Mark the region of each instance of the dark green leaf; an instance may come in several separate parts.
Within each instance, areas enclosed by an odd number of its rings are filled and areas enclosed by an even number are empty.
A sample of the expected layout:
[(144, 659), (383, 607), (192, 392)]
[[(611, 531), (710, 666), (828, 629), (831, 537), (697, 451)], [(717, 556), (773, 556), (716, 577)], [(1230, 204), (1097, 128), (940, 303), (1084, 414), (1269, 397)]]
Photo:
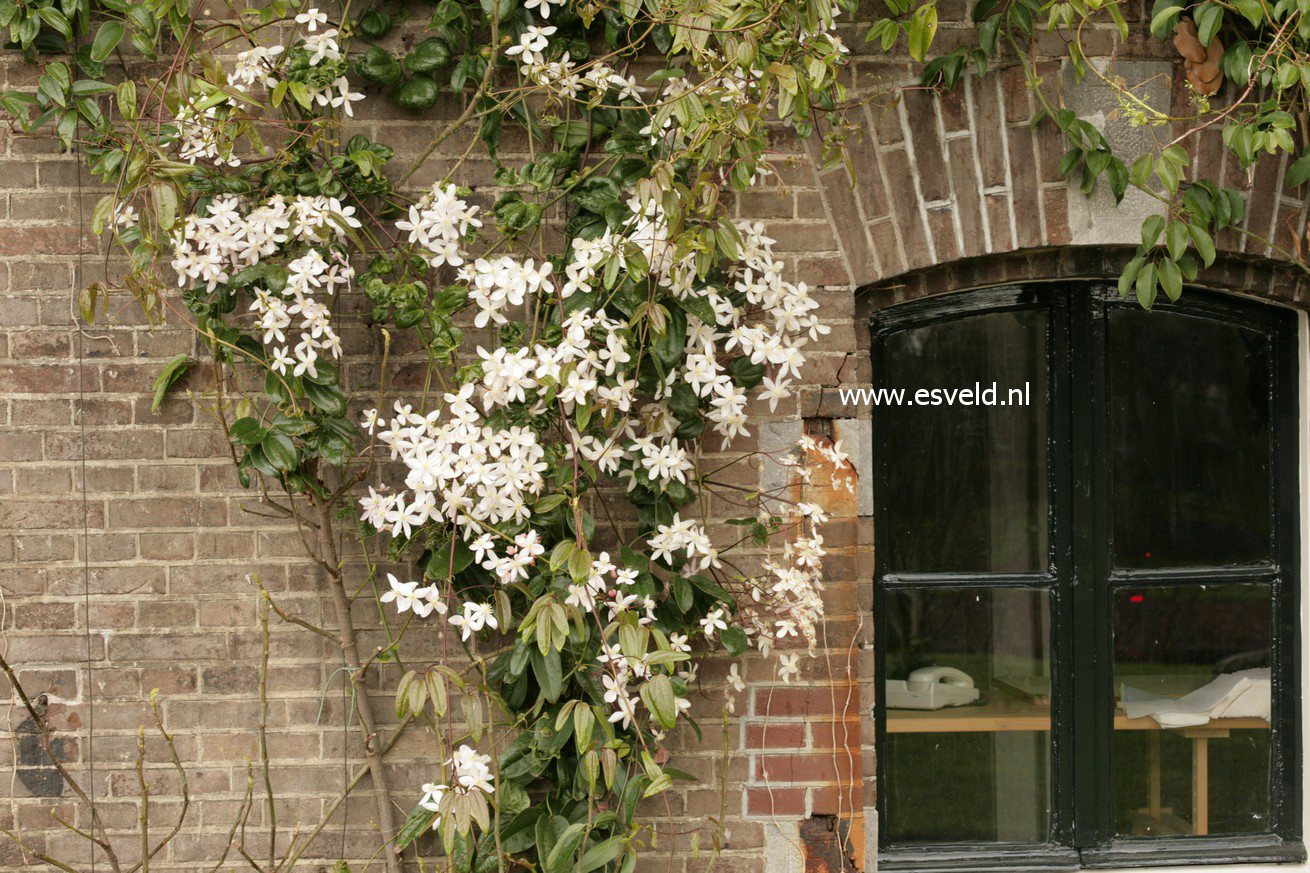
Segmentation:
[(728, 628), (720, 632), (720, 636), (723, 643), (729, 654), (735, 657), (740, 655), (747, 649), (747, 638), (743, 629), (735, 625), (730, 625)]
[(763, 379), (765, 372), (765, 365), (753, 363), (748, 357), (742, 356), (730, 360), (728, 367), (729, 371), (737, 385), (745, 389), (751, 389), (759, 385)]
[(259, 425), (258, 421), (252, 417), (244, 417), (234, 422), (229, 429), (229, 435), (233, 444), (239, 446), (252, 446), (261, 442), (267, 434), (267, 430)]
[(268, 433), (264, 440), (260, 443), (260, 448), (271, 465), (279, 471), (288, 472), (296, 468), (299, 461), (299, 452), (291, 439), (284, 434), (274, 431)]

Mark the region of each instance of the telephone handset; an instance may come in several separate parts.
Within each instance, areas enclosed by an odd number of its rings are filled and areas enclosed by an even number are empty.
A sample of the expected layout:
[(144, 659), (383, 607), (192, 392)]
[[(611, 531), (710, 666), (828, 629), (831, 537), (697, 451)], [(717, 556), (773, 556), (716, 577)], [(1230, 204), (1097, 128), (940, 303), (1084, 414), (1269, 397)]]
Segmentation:
[(886, 704), (887, 708), (908, 709), (938, 709), (948, 706), (956, 706), (975, 702), (979, 696), (979, 692), (970, 676), (958, 669), (944, 666), (932, 666), (918, 669), (910, 673), (906, 680), (889, 680), (885, 682)]

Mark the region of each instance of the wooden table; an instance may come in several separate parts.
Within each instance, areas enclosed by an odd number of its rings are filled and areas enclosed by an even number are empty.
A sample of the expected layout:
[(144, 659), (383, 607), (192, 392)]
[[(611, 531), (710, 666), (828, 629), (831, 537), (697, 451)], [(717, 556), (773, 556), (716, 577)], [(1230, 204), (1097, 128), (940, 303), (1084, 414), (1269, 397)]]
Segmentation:
[[(1209, 789), (1208, 744), (1210, 739), (1227, 737), (1236, 729), (1269, 729), (1269, 723), (1261, 718), (1252, 717), (1215, 719), (1202, 726), (1169, 729), (1163, 728), (1151, 717), (1129, 718), (1116, 707), (1113, 730), (1144, 730), (1153, 732), (1150, 737), (1148, 768), (1150, 779), (1146, 806), (1136, 812), (1136, 817), (1159, 833), (1208, 834), (1208, 793)], [(888, 733), (949, 733), (1031, 731), (1049, 731), (1051, 726), (1049, 706), (1020, 699), (1000, 691), (988, 691), (986, 704), (951, 707), (935, 710), (888, 709), (886, 713), (886, 729)], [(1186, 822), (1161, 805), (1161, 769), (1159, 737), (1166, 730), (1191, 740), (1193, 761), (1193, 821)]]

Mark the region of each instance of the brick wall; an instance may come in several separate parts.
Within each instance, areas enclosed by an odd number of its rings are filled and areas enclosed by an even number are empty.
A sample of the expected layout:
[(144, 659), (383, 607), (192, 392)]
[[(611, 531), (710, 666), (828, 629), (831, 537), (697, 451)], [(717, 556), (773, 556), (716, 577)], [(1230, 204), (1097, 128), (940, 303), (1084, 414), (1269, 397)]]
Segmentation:
[[(47, 141), (0, 134), (0, 545), (1, 649), (31, 693), (46, 694), (63, 756), (86, 785), (111, 831), (132, 834), (138, 788), (131, 767), (152, 688), (187, 772), (192, 802), (180, 836), (154, 866), (160, 870), (196, 870), (218, 861), (245, 796), (259, 713), (256, 679), (261, 643), (255, 575), (283, 608), (312, 622), (332, 623), (327, 594), (294, 529), (258, 514), (254, 495), (240, 488), (211, 420), (182, 392), (151, 413), (151, 383), (164, 361), (196, 346), (172, 317), (150, 328), (126, 294), (113, 298), (108, 319), (87, 327), (75, 320), (76, 288), (115, 272), (86, 228), (96, 193), (74, 159), (54, 153)], [(866, 134), (853, 148), (858, 180), (853, 188), (841, 170), (816, 173), (812, 145), (778, 132), (778, 175), (735, 203), (739, 216), (764, 220), (796, 277), (816, 287), (833, 332), (812, 352), (805, 389), (775, 413), (753, 408), (755, 446), (784, 447), (804, 430), (844, 440), (863, 479), (858, 495), (818, 492), (830, 508), (827, 611), (820, 652), (797, 683), (776, 684), (771, 664), (748, 658), (740, 666), (751, 687), (725, 719), (720, 688), (728, 663), (707, 664), (695, 703), (704, 738), (681, 732), (672, 748), (673, 764), (701, 779), (672, 793), (651, 869), (702, 870), (721, 821), (719, 871), (873, 868), (875, 816), (872, 704), (872, 503), (867, 481), (869, 410), (843, 407), (834, 388), (869, 383), (866, 318), (872, 308), (931, 293), (1030, 278), (1114, 275), (1148, 205), (1129, 200), (1121, 211), (1072, 191), (1055, 173), (1063, 147), (1050, 125), (1029, 127), (1035, 104), (1017, 69), (1006, 69), (943, 97), (913, 88), (913, 70), (903, 61), (857, 54), (850, 70), (857, 95), (878, 97), (856, 111)], [(312, 827), (361, 761), (357, 736), (345, 729), (340, 653), (320, 637), (274, 620), (271, 632), (268, 727), (283, 840), (294, 826)], [(76, 827), (88, 827), (87, 813), (25, 742), (22, 712), (10, 705), (6, 715), (17, 742), (5, 744), (0, 825), (18, 827), (33, 846), (81, 865), (90, 857), (85, 843), (51, 821), (50, 805)], [(1268, 162), (1244, 178), (1209, 133), (1187, 141), (1197, 168), (1219, 167), (1231, 183), (1252, 190), (1246, 228), (1283, 245), (1289, 228), (1304, 226), (1304, 202), (1281, 190), (1283, 162)], [(1232, 254), (1203, 276), (1204, 283), (1302, 304), (1310, 293), (1302, 278), (1259, 263), (1267, 245), (1224, 233), (1219, 245)], [(375, 847), (371, 797), (358, 792), (338, 810), (300, 868), (367, 856)], [(413, 155), (426, 143), (431, 125), (395, 114), (376, 100), (356, 119), (362, 131)], [(414, 729), (403, 734), (391, 758), (392, 785), (407, 802), (427, 779), (432, 739)], [(147, 739), (146, 758), (156, 812), (164, 822), (178, 809), (180, 785), (161, 743)], [(1092, 44), (1178, 79), (1168, 48), (1135, 33), (1127, 47), (1114, 47), (1106, 32), (1091, 33)], [(1088, 112), (1106, 95), (1071, 81), (1046, 44), (1046, 86)], [(947, 50), (966, 34), (964, 3), (943, 3), (939, 43)], [(471, 161), (464, 178), (490, 200), (491, 162)], [(5, 58), (5, 87), (32, 87), (32, 74), (19, 59)], [(382, 638), (370, 603), (356, 607), (369, 649)], [(378, 336), (356, 326), (347, 342), (377, 354)], [(0, 868), (18, 868), (25, 861), (9, 842), (0, 842)], [(182, 385), (201, 397), (209, 385), (202, 367)], [(251, 835), (268, 825), (267, 812), (257, 803), (248, 821)], [(362, 366), (352, 384), (367, 388), (376, 367)], [(863, 46), (864, 24), (846, 34), (848, 45)], [(384, 666), (379, 685), (393, 688), (398, 671)], [(1129, 136), (1111, 116), (1106, 136)], [(414, 183), (430, 183), (441, 156)], [(422, 637), (405, 654), (423, 659)], [(396, 390), (408, 388), (402, 360)], [(1184, 99), (1165, 87), (1163, 101)]]

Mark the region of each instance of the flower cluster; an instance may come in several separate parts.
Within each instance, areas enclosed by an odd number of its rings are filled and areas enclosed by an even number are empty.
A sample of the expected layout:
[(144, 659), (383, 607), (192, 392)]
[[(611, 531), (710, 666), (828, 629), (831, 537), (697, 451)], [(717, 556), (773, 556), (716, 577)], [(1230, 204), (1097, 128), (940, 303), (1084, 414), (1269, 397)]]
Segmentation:
[[(281, 68), (293, 55), (304, 62), (309, 74), (298, 77), (296, 87), (304, 89), (305, 99), (320, 107), (340, 109), (348, 116), (353, 116), (353, 104), (365, 98), (363, 93), (353, 91), (343, 69), (344, 59), (336, 29), (319, 30), (319, 25), (327, 22), (327, 15), (316, 8), (309, 8), (295, 17), (296, 22), (305, 26), (307, 33), (297, 40), (290, 51), (283, 44), (257, 45), (238, 53), (234, 67), (227, 75), (227, 84), (239, 95), (245, 95), (257, 88), (272, 90), (285, 80)], [(210, 106), (208, 99), (197, 105), (184, 102), (173, 119), (178, 128), (178, 158), (192, 164), (203, 160), (219, 166), (238, 167), (242, 163), (225, 123), (239, 97), (227, 97)]]
[[(520, 61), (520, 72), (526, 79), (548, 90), (551, 99), (557, 100), (562, 98), (589, 103), (601, 101), (612, 89), (618, 100), (642, 101), (642, 90), (634, 76), (624, 76), (604, 61), (597, 60), (581, 65), (573, 61), (566, 50), (555, 60), (548, 57), (548, 37), (557, 32), (554, 26), (540, 27), (530, 26), (520, 38), (519, 43), (509, 48), (506, 54)], [(543, 7), (547, 7), (549, 0), (541, 0)]]
[(409, 209), (408, 219), (396, 222), (396, 228), (409, 232), (408, 241), (423, 251), (429, 264), (435, 268), (447, 264), (458, 266), (464, 262), (460, 246), (464, 239), (472, 230), (482, 226), (482, 222), (476, 218), (479, 207), (469, 205), (457, 195), (455, 185), (436, 185)]
[(235, 144), (224, 133), (218, 106), (210, 106), (201, 110), (189, 105), (183, 105), (178, 111), (174, 120), (178, 127), (178, 155), (181, 160), (194, 164), (199, 160), (208, 161), (217, 166), (239, 167), (242, 159), (234, 153)]
[[(399, 403), (388, 422), (369, 410), (364, 425), (407, 471), (404, 490), (373, 490), (360, 502), (365, 521), (405, 538), (429, 522), (444, 525), (470, 549), (477, 564), (502, 586), (525, 581), (545, 548), (531, 522), (535, 502), (545, 494), (546, 453), (539, 430), (502, 415), (517, 410), (540, 422), (558, 420), (564, 449), (590, 476), (606, 475), (655, 492), (694, 483), (695, 460), (688, 444), (675, 435), (681, 420), (672, 406), (674, 393), (685, 391), (726, 446), (747, 428), (750, 393), (726, 362), (734, 355), (765, 371), (753, 396), (776, 408), (804, 363), (803, 345), (828, 331), (805, 284), (789, 282), (761, 225), (743, 223), (733, 228), (741, 241), (741, 257), (717, 286), (698, 281), (694, 259), (676, 252), (660, 205), (631, 197), (622, 229), (574, 240), (560, 276), (549, 263), (506, 256), (475, 258), (464, 251), (480, 221), (452, 186), (435, 186), (398, 226), (430, 265), (452, 265), (473, 306), (476, 328), (509, 324), (513, 306), (529, 321), (533, 312), (561, 312), (557, 331), (524, 342), (477, 349), (479, 363), (437, 409), (424, 412)], [(738, 608), (721, 603), (698, 620), (699, 636), (717, 646), (732, 627), (765, 654), (790, 636), (813, 649), (821, 602), (822, 511), (802, 502), (771, 521), (797, 531), (759, 577), (738, 577)], [(567, 585), (563, 605), (609, 628), (594, 666), (614, 723), (625, 729), (637, 724), (643, 704), (636, 687), (654, 676), (649, 651), (626, 652), (613, 627), (652, 625), (659, 603), (647, 588), (636, 588), (639, 573), (601, 553)], [(616, 259), (636, 270), (633, 251), (639, 251), (650, 278), (674, 300), (685, 301), (685, 340), (676, 365), (663, 374), (654, 396), (641, 402), (631, 325), (573, 298), (602, 296), (605, 265)], [(719, 552), (702, 523), (676, 514), (649, 535), (649, 556), (656, 566), (680, 572), (720, 574)], [(498, 626), (493, 607), (472, 598), (447, 619), (465, 639)], [(430, 616), (438, 592), (409, 583), (385, 598)], [(779, 675), (786, 682), (799, 673), (798, 655), (787, 653), (780, 662)], [(680, 655), (691, 649), (687, 635), (675, 634), (667, 642)], [(526, 37), (520, 55), (532, 57), (536, 44)], [(694, 667), (679, 673), (684, 682), (695, 678)], [(690, 704), (678, 695), (677, 714)], [(580, 426), (577, 410), (591, 411)], [(652, 711), (651, 730), (662, 729)]]
[(490, 795), (494, 793), (493, 775), (490, 767), (491, 756), (479, 753), (475, 748), (462, 744), (446, 762), (446, 766), (453, 769), (454, 782), (450, 785), (443, 783), (427, 783), (422, 786), (423, 795), (418, 803), (422, 808), (436, 814), (431, 826), (434, 831), (440, 828), (444, 807), (449, 806), (450, 799), (477, 794)]
[[(256, 324), (265, 345), (271, 349), (270, 366), (282, 375), (318, 377), (319, 351), (328, 351), (335, 359), (341, 355), (341, 341), (331, 325), (331, 311), (315, 295), (332, 297), (338, 289), (350, 285), (355, 269), (336, 245), (345, 240), (345, 228), (361, 226), (354, 216), (355, 209), (334, 198), (296, 196), (292, 198), (275, 197), (243, 214), (237, 196), (223, 195), (210, 202), (206, 215), (189, 214), (174, 239), (172, 264), (180, 285), (203, 283), (210, 290), (231, 280), (233, 274), (293, 249), (304, 252), (285, 266), (285, 281), (279, 290), (253, 285), (251, 310), (258, 315)], [(298, 315), (298, 342), (292, 343), (286, 335)]]
[[(394, 418), (376, 436), (390, 451), (392, 460), (402, 460), (408, 469), (405, 490), (391, 494), (372, 490), (361, 502), (364, 520), (379, 530), (389, 529), (393, 536), (411, 537), (413, 530), (430, 521), (447, 522), (461, 529), (466, 540), (504, 522), (519, 523), (531, 516), (530, 502), (543, 488), (544, 451), (534, 432), (518, 426), (500, 430), (486, 426), (476, 408), (470, 402), (474, 388), (468, 383), (456, 393), (445, 394), (445, 409), (422, 415), (397, 401)], [(375, 411), (366, 415), (365, 427), (371, 434), (380, 422)]]

